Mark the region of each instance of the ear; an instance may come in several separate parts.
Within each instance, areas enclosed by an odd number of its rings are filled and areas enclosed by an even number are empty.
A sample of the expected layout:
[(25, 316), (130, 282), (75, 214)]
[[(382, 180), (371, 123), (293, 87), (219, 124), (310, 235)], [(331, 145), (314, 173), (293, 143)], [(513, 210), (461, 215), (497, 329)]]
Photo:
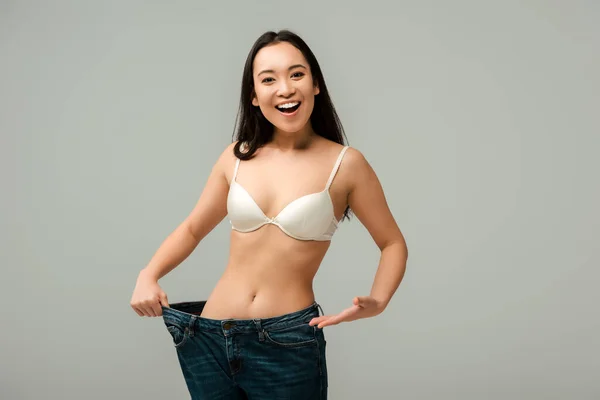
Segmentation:
[(313, 92), (315, 96), (319, 94), (320, 93), (320, 89), (319, 88), (318, 83), (315, 82), (313, 90)]
[(256, 94), (253, 90), (252, 97), (252, 105), (258, 107), (259, 105)]

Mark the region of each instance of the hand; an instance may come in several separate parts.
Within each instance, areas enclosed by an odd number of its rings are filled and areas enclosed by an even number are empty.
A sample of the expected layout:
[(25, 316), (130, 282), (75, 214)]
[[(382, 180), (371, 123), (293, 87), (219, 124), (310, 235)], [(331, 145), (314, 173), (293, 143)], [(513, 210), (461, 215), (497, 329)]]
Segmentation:
[(336, 325), (342, 322), (348, 322), (363, 318), (371, 317), (377, 315), (383, 311), (383, 306), (379, 301), (370, 296), (364, 296), (362, 297), (355, 297), (353, 300), (353, 305), (336, 315), (316, 317), (311, 320), (309, 324), (311, 326), (318, 325), (318, 328), (322, 328), (331, 325)]
[(142, 272), (139, 276), (134, 290), (130, 304), (134, 311), (140, 316), (156, 317), (162, 315), (161, 305), (167, 307), (168, 307), (168, 300), (166, 295), (159, 285), (156, 279), (147, 276)]

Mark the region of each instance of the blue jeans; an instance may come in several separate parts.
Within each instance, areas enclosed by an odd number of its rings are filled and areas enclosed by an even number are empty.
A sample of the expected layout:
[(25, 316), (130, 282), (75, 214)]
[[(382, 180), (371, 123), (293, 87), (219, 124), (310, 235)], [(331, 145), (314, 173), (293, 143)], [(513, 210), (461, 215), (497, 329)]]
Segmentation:
[(205, 301), (175, 303), (162, 308), (163, 320), (172, 339), (191, 399), (247, 399), (254, 400), (287, 399), (326, 400), (328, 383), (325, 346), (326, 342), (322, 329), (308, 324), (311, 319), (318, 316), (320, 306), (316, 303), (307, 308), (285, 315), (261, 319), (233, 319), (219, 320), (200, 317)]

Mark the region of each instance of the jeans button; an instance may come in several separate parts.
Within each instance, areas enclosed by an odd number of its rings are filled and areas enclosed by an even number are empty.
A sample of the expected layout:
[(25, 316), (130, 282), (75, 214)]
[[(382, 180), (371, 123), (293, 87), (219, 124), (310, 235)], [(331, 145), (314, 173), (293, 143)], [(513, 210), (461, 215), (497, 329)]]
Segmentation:
[(233, 323), (229, 322), (225, 322), (223, 325), (223, 328), (226, 330), (230, 330), (233, 325)]

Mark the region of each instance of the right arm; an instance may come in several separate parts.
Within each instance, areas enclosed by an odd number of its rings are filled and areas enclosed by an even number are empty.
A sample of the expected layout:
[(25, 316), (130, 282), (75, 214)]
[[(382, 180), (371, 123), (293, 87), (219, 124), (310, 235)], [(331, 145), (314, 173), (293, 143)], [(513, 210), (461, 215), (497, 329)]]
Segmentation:
[(226, 204), (229, 185), (226, 176), (226, 172), (233, 169), (235, 158), (233, 151), (234, 142), (225, 149), (214, 165), (208, 178), (205, 186), (195, 206), (190, 213), (179, 225), (162, 243), (145, 268), (140, 271), (130, 306), (141, 316), (161, 316), (160, 302), (163, 306), (168, 306), (167, 298), (158, 285), (158, 281), (184, 261), (194, 250), (202, 239), (220, 223), (227, 214)]

